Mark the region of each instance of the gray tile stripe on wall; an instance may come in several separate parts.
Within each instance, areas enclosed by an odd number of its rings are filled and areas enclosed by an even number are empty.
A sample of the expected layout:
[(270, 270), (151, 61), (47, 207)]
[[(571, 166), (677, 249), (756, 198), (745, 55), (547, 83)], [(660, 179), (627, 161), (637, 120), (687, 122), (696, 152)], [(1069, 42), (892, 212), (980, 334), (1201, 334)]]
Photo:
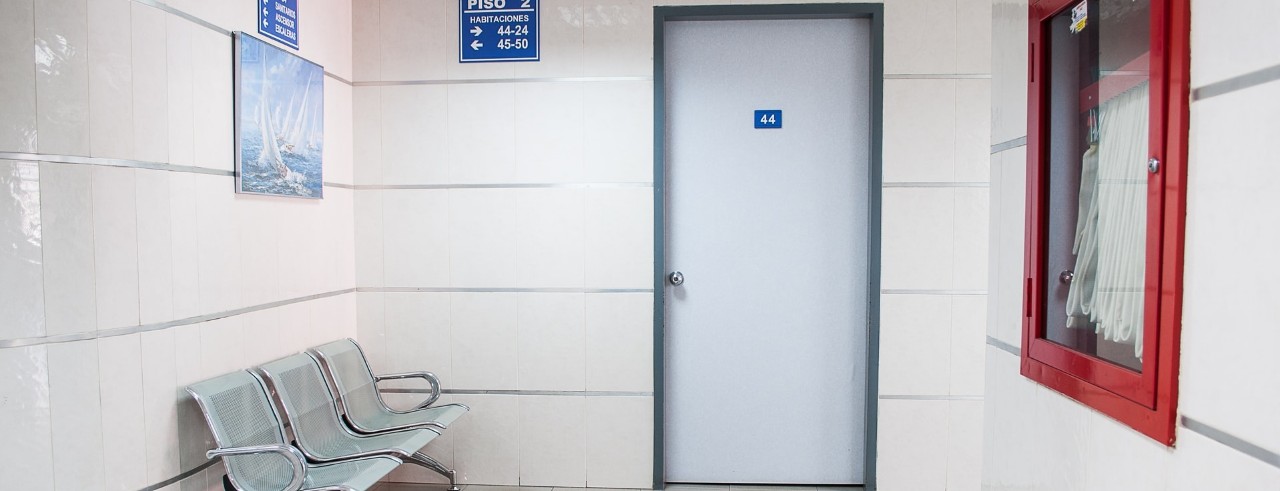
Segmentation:
[(990, 153), (994, 155), (1002, 152), (1026, 145), (1027, 144), (1027, 140), (1025, 136), (992, 145)]
[[(153, 7), (182, 18), (200, 26), (226, 36), (231, 36), (231, 31), (200, 18), (161, 2), (154, 0), (133, 0), (134, 2)], [(352, 82), (325, 70), (325, 75), (337, 81), (349, 86), (353, 85)]]
[(909, 400), (932, 401), (983, 401), (985, 397), (977, 395), (880, 395), (878, 398), (882, 400)]
[(885, 74), (883, 78), (887, 80), (902, 79), (991, 79), (991, 74)]
[[(539, 390), (489, 390), (467, 389), (441, 389), (442, 394), (459, 395), (501, 395), (524, 396), (575, 396), (598, 397), (652, 397), (655, 393), (640, 391), (561, 391)], [(406, 394), (431, 394), (431, 389), (415, 389), (393, 388), (391, 389), (379, 389), (383, 393)]]
[(348, 80), (326, 70), (323, 74), (334, 80), (344, 84), (348, 86), (354, 86), (353, 82)]
[(989, 292), (985, 290), (958, 290), (936, 289), (882, 289), (880, 293), (888, 295), (985, 295)]
[(986, 188), (991, 185), (986, 182), (884, 182), (881, 187), (888, 188)]
[(355, 87), (402, 86), (423, 85), (487, 84), (504, 83), (544, 83), (567, 82), (653, 82), (653, 76), (599, 76), (597, 77), (556, 77), (522, 78), (467, 79), (445, 80), (414, 80), (392, 81), (358, 81), (351, 83)]
[(1181, 418), (1181, 424), (1184, 428), (1265, 463), (1280, 470), (1280, 454), (1247, 441), (1214, 427), (1184, 415)]
[(354, 290), (360, 292), (385, 293), (413, 293), (417, 292), (440, 293), (585, 293), (598, 294), (633, 293), (653, 293), (653, 289), (599, 289), (577, 288), (466, 288), (444, 287), (359, 287)]
[(1192, 94), (1192, 99), (1198, 101), (1275, 81), (1280, 80), (1280, 65), (1278, 65), (1241, 75), (1193, 89)]
[(1004, 351), (1018, 357), (1022, 356), (1019, 348), (1004, 342), (991, 336), (986, 336), (986, 344), (1002, 351)]
[(425, 190), (448, 189), (580, 189), (603, 188), (652, 188), (653, 184), (649, 182), (600, 182), (598, 183), (470, 183), (448, 184), (415, 184), (393, 185), (355, 185), (350, 187), (357, 190)]
[(134, 2), (154, 7), (187, 20), (191, 22), (221, 34), (230, 36), (231, 32), (228, 30), (200, 18), (156, 0), (133, 0)]
[(100, 330), (96, 331), (14, 339), (0, 340), (0, 349), (32, 346), (97, 339), (155, 331), (216, 320), (303, 302), (311, 301), (356, 292), (355, 288), (345, 289), (288, 299), (231, 310), (157, 323)]
[(46, 162), (64, 164), (89, 165), (136, 168), (142, 169), (221, 176), (235, 176), (233, 171), (190, 166), (174, 165), (163, 163), (131, 160), (33, 153), (0, 152), (0, 160), (26, 161), (33, 162)]
[(202, 464), (180, 474), (155, 484), (143, 488), (138, 491), (155, 491), (176, 483), (193, 476), (198, 473), (210, 467), (220, 461), (216, 459), (206, 461)]

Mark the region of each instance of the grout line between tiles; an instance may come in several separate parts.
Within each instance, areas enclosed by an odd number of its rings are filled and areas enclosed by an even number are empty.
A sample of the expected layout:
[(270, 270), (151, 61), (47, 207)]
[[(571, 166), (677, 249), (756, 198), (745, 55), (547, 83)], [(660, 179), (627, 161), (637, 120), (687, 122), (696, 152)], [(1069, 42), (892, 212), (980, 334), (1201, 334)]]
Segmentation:
[[(502, 395), (525, 396), (574, 396), (597, 397), (652, 397), (655, 393), (642, 391), (569, 391), (533, 390), (486, 390), (464, 389), (442, 389), (441, 394), (460, 395)], [(429, 389), (399, 388), (380, 389), (381, 393), (404, 394), (428, 394), (433, 392)]]
[(901, 395), (883, 394), (877, 397), (881, 400), (907, 400), (930, 401), (983, 401), (985, 396), (977, 395)]
[(1027, 145), (1027, 139), (1025, 135), (1024, 136), (1010, 140), (994, 144), (991, 147), (990, 154), (994, 155), (1002, 152)]
[(171, 328), (201, 323), (289, 305), (304, 302), (337, 296), (358, 291), (354, 287), (329, 292), (282, 300), (236, 309), (163, 322), (66, 334), (50, 335), (38, 337), (5, 339), (0, 341), (0, 349), (24, 347), (98, 339), (164, 330)]
[(1267, 449), (1183, 414), (1180, 421), (1182, 426), (1188, 430), (1198, 434), (1234, 450), (1254, 458), (1275, 468), (1280, 469), (1280, 454)]
[(1280, 64), (1209, 84), (1192, 90), (1192, 101), (1200, 101), (1213, 97), (1239, 91), (1260, 85), (1280, 80)]
[(1011, 345), (991, 336), (986, 336), (986, 344), (1000, 350), (1011, 354), (1017, 357), (1021, 357), (1021, 352), (1020, 348)]
[(882, 289), (880, 293), (887, 295), (986, 295), (989, 293), (985, 290), (969, 290), (947, 289)]

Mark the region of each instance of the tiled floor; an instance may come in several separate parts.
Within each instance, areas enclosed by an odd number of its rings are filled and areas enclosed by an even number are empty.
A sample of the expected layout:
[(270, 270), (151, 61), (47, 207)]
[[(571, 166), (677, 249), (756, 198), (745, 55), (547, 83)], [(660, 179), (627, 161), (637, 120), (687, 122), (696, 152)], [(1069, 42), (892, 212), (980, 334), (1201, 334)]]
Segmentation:
[[(668, 491), (855, 491), (863, 489), (862, 487), (821, 486), (774, 486), (752, 485), (705, 485), (671, 484), (664, 489)], [(519, 487), (508, 486), (462, 485), (462, 491), (584, 491), (584, 488)], [(437, 484), (417, 484), (383, 483), (371, 491), (445, 491), (448, 486)], [(586, 488), (585, 491), (648, 491), (646, 490), (627, 490), (596, 488)]]

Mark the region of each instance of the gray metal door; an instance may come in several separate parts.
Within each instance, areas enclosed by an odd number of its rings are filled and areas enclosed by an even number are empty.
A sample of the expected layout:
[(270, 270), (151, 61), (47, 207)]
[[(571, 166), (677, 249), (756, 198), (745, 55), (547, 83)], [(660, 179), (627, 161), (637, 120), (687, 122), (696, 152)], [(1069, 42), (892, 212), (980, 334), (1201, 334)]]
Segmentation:
[[(665, 449), (667, 482), (830, 484), (862, 484), (864, 477), (866, 343), (868, 292), (868, 191), (870, 156), (870, 20), (806, 19), (802, 20), (710, 20), (666, 22), (664, 29), (666, 140), (666, 268), (683, 276), (665, 285)], [(781, 129), (756, 129), (756, 110), (782, 110)]]

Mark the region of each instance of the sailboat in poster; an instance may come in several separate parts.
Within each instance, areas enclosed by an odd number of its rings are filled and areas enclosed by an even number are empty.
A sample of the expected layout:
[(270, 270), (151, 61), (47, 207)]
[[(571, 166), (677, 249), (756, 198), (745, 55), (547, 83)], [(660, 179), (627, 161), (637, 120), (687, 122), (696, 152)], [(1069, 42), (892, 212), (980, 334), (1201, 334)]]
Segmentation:
[(238, 83), (240, 109), (239, 134), (239, 192), (317, 198), (322, 196), (323, 112), (323, 68), (242, 33), (238, 33), (240, 59)]

